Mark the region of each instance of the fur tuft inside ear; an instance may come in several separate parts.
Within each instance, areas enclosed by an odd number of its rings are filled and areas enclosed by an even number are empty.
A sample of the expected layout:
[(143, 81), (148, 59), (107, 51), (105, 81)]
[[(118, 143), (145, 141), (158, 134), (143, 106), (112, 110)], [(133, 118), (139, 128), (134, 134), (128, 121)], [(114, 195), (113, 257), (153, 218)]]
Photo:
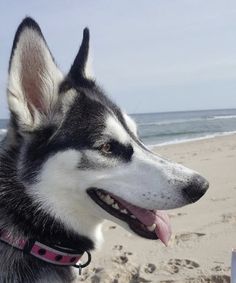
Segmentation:
[(16, 116), (19, 123), (19, 126), (22, 130), (31, 131), (38, 127), (46, 119), (52, 119), (58, 103), (58, 87), (63, 78), (62, 74), (56, 65), (40, 29), (37, 23), (32, 18), (26, 18), (20, 25), (16, 33), (13, 44), (9, 67), (8, 96), (9, 107), (12, 113)]

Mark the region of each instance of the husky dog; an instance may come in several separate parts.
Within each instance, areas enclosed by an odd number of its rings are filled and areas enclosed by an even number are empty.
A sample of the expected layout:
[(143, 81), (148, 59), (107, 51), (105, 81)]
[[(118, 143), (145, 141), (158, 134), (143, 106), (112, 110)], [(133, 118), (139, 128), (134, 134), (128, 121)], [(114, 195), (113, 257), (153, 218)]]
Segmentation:
[[(201, 198), (208, 188), (208, 182), (196, 172), (158, 156), (151, 152), (139, 139), (135, 122), (108, 98), (94, 80), (88, 75), (89, 30), (85, 27), (81, 46), (68, 74), (64, 76), (57, 66), (38, 25), (32, 18), (25, 18), (16, 33), (12, 49), (9, 66), (9, 76), (7, 89), (10, 119), (7, 135), (1, 144), (0, 155), (0, 230), (8, 234), (8, 238), (12, 238), (37, 241), (51, 247), (57, 246), (69, 250), (89, 251), (97, 246), (101, 238), (101, 225), (104, 219), (109, 219), (137, 235), (147, 239), (159, 239), (166, 245), (171, 233), (168, 217), (162, 210), (177, 208), (194, 202)], [(0, 241), (0, 283), (72, 282), (74, 278), (74, 267), (56, 265), (45, 261), (15, 247), (13, 240), (9, 242)]]

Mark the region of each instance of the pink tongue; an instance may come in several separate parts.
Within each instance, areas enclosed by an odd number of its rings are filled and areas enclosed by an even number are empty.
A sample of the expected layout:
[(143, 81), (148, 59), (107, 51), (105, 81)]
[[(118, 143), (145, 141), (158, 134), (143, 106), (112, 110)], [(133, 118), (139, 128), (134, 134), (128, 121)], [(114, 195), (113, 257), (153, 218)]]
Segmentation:
[(168, 216), (164, 211), (156, 210), (149, 210), (138, 207), (131, 204), (115, 196), (112, 196), (116, 199), (137, 218), (140, 222), (146, 226), (150, 226), (154, 224), (155, 222), (156, 226), (155, 232), (158, 238), (167, 246), (168, 243), (171, 236), (171, 230), (170, 221)]

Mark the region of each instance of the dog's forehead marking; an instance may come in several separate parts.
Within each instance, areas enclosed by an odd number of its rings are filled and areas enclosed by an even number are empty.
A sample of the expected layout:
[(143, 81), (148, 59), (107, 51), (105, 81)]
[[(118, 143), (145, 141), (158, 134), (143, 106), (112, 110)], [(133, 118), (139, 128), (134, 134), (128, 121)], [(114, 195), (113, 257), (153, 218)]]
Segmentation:
[(105, 135), (107, 135), (120, 142), (120, 143), (127, 144), (130, 140), (130, 138), (128, 134), (122, 125), (116, 117), (109, 114), (106, 119), (105, 124), (104, 136)]
[(75, 99), (78, 95), (78, 94), (75, 89), (72, 88), (61, 95), (62, 105), (62, 110), (63, 114), (67, 113), (67, 112), (71, 107), (75, 100)]

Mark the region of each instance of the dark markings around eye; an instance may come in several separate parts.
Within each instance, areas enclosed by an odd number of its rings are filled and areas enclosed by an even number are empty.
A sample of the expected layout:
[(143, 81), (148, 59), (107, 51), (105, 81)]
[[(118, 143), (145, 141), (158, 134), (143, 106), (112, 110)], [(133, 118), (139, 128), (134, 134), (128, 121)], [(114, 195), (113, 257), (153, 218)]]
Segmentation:
[(110, 147), (109, 153), (107, 154), (102, 151), (101, 152), (101, 147), (95, 148), (98, 150), (100, 150), (101, 154), (105, 155), (105, 156), (113, 158), (115, 157), (120, 159), (126, 162), (132, 161), (131, 160), (132, 156), (134, 151), (132, 146), (130, 144), (126, 145), (124, 145), (120, 143), (119, 142), (114, 140), (111, 140), (107, 143), (109, 143)]
[[(101, 146), (92, 148), (89, 149), (97, 151), (104, 156), (109, 159), (115, 158), (119, 161), (127, 163), (127, 162), (131, 161), (133, 153), (133, 149), (131, 145), (123, 145), (116, 141), (112, 140), (113, 141), (109, 141), (110, 147), (110, 152), (107, 154), (101, 151)], [(78, 165), (78, 168), (82, 170), (85, 169), (99, 169), (101, 170), (105, 168), (111, 167), (115, 166), (112, 163), (108, 162), (101, 162), (95, 159), (93, 159), (84, 152), (82, 152), (82, 155), (80, 161)]]

